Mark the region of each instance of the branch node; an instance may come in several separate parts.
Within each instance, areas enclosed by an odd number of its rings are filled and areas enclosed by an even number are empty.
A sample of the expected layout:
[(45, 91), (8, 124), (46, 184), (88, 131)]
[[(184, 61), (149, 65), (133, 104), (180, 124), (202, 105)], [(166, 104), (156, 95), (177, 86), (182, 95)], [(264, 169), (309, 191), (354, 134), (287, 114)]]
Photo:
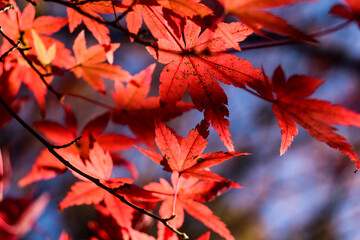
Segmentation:
[(56, 146), (54, 144), (53, 148), (55, 149), (59, 149), (66, 148), (74, 144), (83, 138), (82, 137), (81, 135), (80, 137), (78, 137), (69, 143), (64, 145)]
[(165, 221), (169, 221), (174, 219), (178, 216), (175, 215), (173, 215), (168, 218), (164, 219)]

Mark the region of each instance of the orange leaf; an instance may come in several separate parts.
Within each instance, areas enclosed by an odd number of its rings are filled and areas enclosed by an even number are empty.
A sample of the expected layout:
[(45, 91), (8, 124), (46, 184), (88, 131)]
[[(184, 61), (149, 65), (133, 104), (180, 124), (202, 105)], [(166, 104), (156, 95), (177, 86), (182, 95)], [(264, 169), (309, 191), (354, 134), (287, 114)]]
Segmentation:
[[(105, 86), (101, 78), (108, 78), (114, 80), (119, 80), (126, 81), (130, 78), (130, 74), (117, 65), (112, 65), (107, 63), (103, 63), (106, 59), (106, 52), (104, 48), (100, 45), (95, 45), (87, 49), (85, 39), (85, 35), (84, 31), (81, 31), (75, 40), (73, 47), (74, 53), (77, 61), (77, 65), (73, 69), (74, 73), (78, 78), (83, 77), (85, 81), (91, 85), (95, 89), (102, 93), (105, 93)], [(109, 50), (114, 51), (111, 47)], [(116, 44), (117, 48), (120, 44)]]

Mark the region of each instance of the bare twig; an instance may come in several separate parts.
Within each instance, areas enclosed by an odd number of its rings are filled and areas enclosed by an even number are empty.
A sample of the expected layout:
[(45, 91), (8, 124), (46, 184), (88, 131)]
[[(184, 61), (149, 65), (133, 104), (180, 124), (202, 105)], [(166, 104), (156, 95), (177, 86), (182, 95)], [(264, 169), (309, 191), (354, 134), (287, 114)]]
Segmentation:
[(78, 137), (69, 143), (64, 145), (57, 146), (53, 145), (54, 150), (55, 149), (59, 149), (66, 148), (74, 144), (83, 138), (82, 137), (81, 135), (80, 137)]
[[(265, 48), (270, 47), (286, 45), (302, 43), (302, 41), (288, 37), (289, 38), (285, 38), (273, 41), (256, 43), (252, 44), (244, 44), (241, 48), (242, 51), (248, 50)], [(327, 35), (335, 32), (344, 28), (349, 25), (352, 21), (346, 21), (339, 24), (332, 26), (328, 27), (328, 28), (315, 31), (308, 34), (306, 34), (312, 37), (319, 37)]]
[(4, 62), (4, 58), (16, 49), (18, 49), (21, 43), (20, 42), (19, 40), (18, 43), (14, 46), (13, 46), (7, 51), (3, 54), (2, 54), (0, 58), (0, 62)]
[(129, 37), (133, 38), (135, 42), (137, 42), (146, 46), (153, 47), (153, 46), (152, 42), (148, 41), (146, 41), (140, 38), (135, 34), (130, 32), (126, 29), (119, 25), (118, 25), (116, 21), (106, 21), (101, 18), (92, 15), (84, 11), (83, 9), (72, 3), (63, 1), (61, 0), (44, 0), (48, 2), (53, 2), (70, 8), (76, 11), (84, 16), (89, 18), (99, 23), (104, 25), (109, 26), (128, 35)]

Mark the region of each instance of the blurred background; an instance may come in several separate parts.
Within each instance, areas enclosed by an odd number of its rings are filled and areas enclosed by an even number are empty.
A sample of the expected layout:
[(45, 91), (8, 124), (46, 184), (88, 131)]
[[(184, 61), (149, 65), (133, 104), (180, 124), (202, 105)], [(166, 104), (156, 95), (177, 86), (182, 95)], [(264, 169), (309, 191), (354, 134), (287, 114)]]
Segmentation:
[[(355, 166), (346, 156), (322, 143), (314, 140), (302, 127), (290, 148), (283, 156), (279, 157), (281, 135), (269, 103), (255, 97), (240, 89), (222, 85), (229, 99), (230, 121), (230, 131), (237, 151), (249, 152), (253, 155), (231, 159), (212, 170), (240, 184), (245, 188), (230, 191), (207, 204), (226, 224), (236, 239), (255, 240), (339, 239), (354, 240), (359, 239), (360, 215), (360, 174), (354, 174)], [(275, 68), (281, 64), (287, 76), (294, 74), (303, 74), (324, 79), (326, 81), (313, 96), (339, 104), (360, 113), (360, 28), (353, 23), (343, 29), (319, 38), (319, 45), (296, 44), (242, 51), (236, 54), (241, 58), (248, 59), (256, 68), (263, 66), (267, 75), (271, 76)], [(37, 198), (47, 191), (51, 200), (32, 230), (21, 239), (58, 239), (61, 231), (65, 229), (76, 239), (85, 239), (89, 237), (87, 222), (96, 219), (96, 213), (88, 206), (78, 206), (59, 211), (58, 206), (73, 182), (77, 181), (69, 172), (52, 180), (44, 181), (22, 188), (17, 187), (17, 181), (29, 172), (34, 161), (43, 147), (15, 121), (11, 121), (5, 128), (0, 130), (0, 144), (3, 153), (9, 151), (12, 173), (10, 184), (5, 191), (4, 199)], [(301, 3), (288, 7), (272, 11), (306, 33), (318, 31), (338, 24), (344, 21), (327, 15), (332, 5), (341, 2), (334, 0), (319, 0), (315, 2)], [(120, 42), (121, 46), (115, 53), (115, 63), (120, 65), (132, 74), (136, 74), (149, 65), (155, 62), (142, 45), (130, 42), (127, 37), (118, 32), (111, 31), (112, 42)], [(159, 176), (167, 179), (171, 176), (135, 149), (119, 153), (125, 158), (134, 162), (140, 175), (135, 183), (142, 186), (152, 181), (158, 181)], [(56, 89), (77, 91), (91, 98), (112, 104), (110, 97), (103, 98), (81, 80), (77, 80), (69, 74), (65, 76), (67, 82), (71, 82), (71, 88), (62, 81), (55, 79), (53, 85)], [(105, 110), (78, 99), (69, 98), (64, 100), (73, 107), (81, 129), (90, 120)], [(202, 120), (202, 113), (193, 110), (169, 122), (179, 135), (184, 136)], [(181, 230), (186, 232), (194, 239), (208, 230), (204, 225), (188, 215)], [(21, 110), (20, 115), (29, 123), (40, 120), (39, 108), (32, 98)], [(47, 95), (47, 119), (62, 121), (63, 113), (54, 96)], [(360, 155), (360, 129), (339, 127), (339, 133), (347, 138)], [(47, 15), (66, 16), (65, 9), (49, 3), (41, 2), (37, 8), (37, 15)], [(211, 129), (208, 146), (204, 152), (226, 151), (217, 134)], [(66, 26), (55, 37), (65, 42), (70, 50), (81, 26), (72, 35)], [(152, 85), (151, 95), (158, 96), (159, 76), (163, 66), (157, 63)], [(130, 131), (124, 126), (109, 124), (107, 131), (114, 131), (131, 135)], [(265, 41), (254, 35), (247, 39), (241, 46)], [(126, 170), (116, 168), (113, 175), (124, 177), (131, 176)], [(97, 43), (87, 31), (87, 46)], [(24, 86), (20, 94), (32, 95)], [(217, 234), (212, 233), (211, 239), (222, 239)], [(112, 88), (112, 82), (108, 81), (108, 93)], [(148, 231), (154, 235), (156, 230), (154, 226)], [(92, 109), (90, 116), (88, 108)]]

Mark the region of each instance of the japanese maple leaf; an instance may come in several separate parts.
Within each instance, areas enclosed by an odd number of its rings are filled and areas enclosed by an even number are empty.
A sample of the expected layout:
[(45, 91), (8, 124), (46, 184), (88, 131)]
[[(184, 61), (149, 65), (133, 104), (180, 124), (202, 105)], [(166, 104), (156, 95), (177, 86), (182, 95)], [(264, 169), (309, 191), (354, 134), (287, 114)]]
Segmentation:
[[(14, 6), (14, 10), (10, 10), (5, 13), (0, 14), (0, 20), (2, 28), (6, 35), (16, 43), (20, 41), (24, 47), (31, 47), (30, 51), (26, 51), (27, 56), (31, 59), (31, 56), (36, 56), (38, 55), (35, 49), (34, 44), (33, 36), (32, 32), (39, 36), (45, 47), (47, 49), (54, 45), (56, 49), (52, 64), (58, 67), (69, 67), (73, 60), (71, 53), (68, 49), (66, 49), (64, 44), (48, 36), (58, 31), (67, 24), (67, 20), (64, 18), (48, 16), (43, 16), (35, 18), (35, 8), (30, 4), (27, 5), (21, 13), (14, 0), (9, 2)], [(21, 56), (16, 50), (5, 58), (5, 67), (8, 72), (11, 68), (13, 73), (9, 76), (14, 84), (17, 82), (23, 83), (32, 91), (44, 115), (45, 107), (45, 98), (47, 91), (46, 87), (38, 75)], [(13, 46), (7, 41), (3, 41), (1, 48), (1, 52), (3, 53), (10, 49)], [(53, 80), (50, 76), (45, 79), (49, 83)], [(44, 74), (49, 73), (39, 70)]]
[[(65, 127), (58, 123), (53, 121), (44, 121), (35, 123), (35, 125), (40, 132), (44, 134), (49, 141), (56, 145), (64, 145), (70, 143), (80, 135), (83, 137), (81, 140), (65, 149), (58, 149), (61, 151), (71, 152), (75, 155), (80, 154), (81, 158), (86, 159), (89, 157), (90, 146), (95, 139), (106, 151), (110, 151), (113, 158), (117, 160), (116, 164), (127, 167), (135, 178), (137, 174), (136, 168), (130, 163), (116, 155), (115, 152), (126, 149), (133, 145), (137, 141), (134, 139), (121, 134), (107, 133), (103, 133), (108, 123), (110, 116), (108, 113), (103, 114), (88, 122), (78, 136), (78, 128), (76, 119), (70, 108), (65, 107), (65, 120), (66, 124)], [(51, 179), (62, 173), (66, 170), (66, 167), (59, 161), (45, 148), (36, 159), (31, 171), (17, 183), (21, 187), (36, 181)]]
[[(151, 202), (158, 198), (152, 194), (153, 193), (131, 184), (134, 179), (124, 178), (111, 178), (113, 163), (109, 152), (105, 152), (97, 142), (94, 142), (93, 147), (90, 151), (89, 155), (89, 159), (84, 160), (80, 158), (80, 155), (75, 155), (70, 152), (69, 154), (64, 151), (60, 154), (66, 159), (75, 167), (90, 176), (97, 179), (102, 183), (112, 189), (120, 189), (116, 191), (129, 201), (138, 199), (150, 199)], [(119, 226), (126, 229), (131, 232), (134, 208), (127, 205), (114, 196), (79, 174), (73, 171), (73, 174), (83, 181), (76, 182), (71, 188), (71, 190), (60, 203), (60, 208), (63, 209), (75, 205), (90, 204), (94, 204), (96, 205), (103, 201), (107, 210), (108, 210)]]
[[(91, 204), (98, 204), (102, 201), (104, 201), (105, 205), (111, 212), (112, 215), (119, 225), (127, 228), (131, 228), (131, 220), (134, 209), (121, 202), (121, 201), (84, 177), (73, 171), (74, 175), (83, 181), (76, 182), (71, 188), (71, 190), (60, 203), (60, 208), (63, 209), (74, 205)], [(92, 149), (90, 149), (89, 158), (84, 161), (81, 159), (79, 154), (75, 155), (72, 153), (67, 154), (64, 150), (61, 154), (63, 157), (69, 161), (73, 166), (94, 178), (96, 178), (101, 182), (111, 188), (116, 188), (128, 183), (132, 183), (134, 180), (127, 178), (111, 178), (111, 175), (113, 167), (113, 163), (109, 152), (105, 152), (97, 142), (95, 142)]]
[(66, 18), (57, 17), (49, 16), (42, 16), (35, 18), (35, 7), (28, 3), (26, 7), (21, 11), (18, 7), (15, 1), (10, 1), (14, 8), (14, 10), (10, 10), (5, 13), (1, 13), (0, 17), (2, 24), (2, 28), (5, 33), (9, 37), (15, 42), (19, 40), (26, 46), (29, 40), (32, 40), (31, 35), (31, 28), (35, 31), (40, 35), (47, 34), (45, 35), (50, 35), (58, 31), (67, 24)]
[[(85, 39), (85, 35), (84, 31), (81, 31), (75, 40), (73, 47), (77, 64), (74, 66), (73, 71), (77, 78), (83, 77), (85, 81), (89, 84), (95, 89), (102, 93), (105, 93), (105, 86), (101, 78), (108, 78), (114, 80), (122, 80), (126, 81), (130, 78), (130, 74), (117, 65), (112, 65), (104, 62), (106, 59), (106, 52), (101, 45), (95, 45), (87, 49)], [(116, 49), (119, 47), (119, 44), (111, 44), (111, 48)]]
[[(228, 181), (223, 182), (203, 181), (199, 181), (198, 179), (190, 177), (189, 179), (180, 178), (178, 183), (173, 177), (172, 179), (172, 185), (177, 186), (178, 192), (165, 180), (161, 178), (159, 183), (154, 182), (145, 186), (144, 189), (154, 192), (162, 201), (159, 211), (160, 216), (164, 218), (169, 218), (174, 215), (177, 215), (174, 219), (168, 222), (174, 227), (177, 228), (181, 227), (184, 221), (184, 210), (189, 214), (200, 221), (215, 232), (226, 239), (231, 240), (235, 239), (225, 225), (217, 216), (213, 215), (212, 211), (206, 206), (199, 202), (205, 202), (213, 200), (217, 196), (225, 192), (231, 188), (241, 188), (240, 184)], [(174, 239), (174, 233), (170, 231), (161, 224), (158, 224), (158, 239)]]
[(330, 125), (339, 125), (360, 127), (360, 114), (354, 112), (338, 105), (334, 105), (329, 102), (322, 100), (308, 98), (323, 82), (323, 80), (300, 75), (293, 75), (286, 82), (284, 72), (280, 66), (275, 71), (271, 82), (266, 79), (262, 82), (258, 82), (252, 86), (264, 98), (273, 103), (272, 108), (281, 130), (282, 137), (282, 141), (280, 149), (280, 155), (284, 154), (290, 145), (293, 139), (298, 134), (298, 129), (295, 123), (297, 123), (306, 129), (311, 136), (320, 141), (324, 142), (331, 147), (339, 150), (348, 156), (351, 160), (355, 162), (356, 168), (359, 169), (360, 165), (357, 154), (352, 150), (352, 146), (348, 143), (344, 137), (336, 133), (336, 128)]
[(356, 0), (342, 0), (348, 5), (338, 4), (335, 5), (331, 8), (330, 13), (338, 17), (347, 19), (351, 21), (356, 21), (359, 27), (360, 27), (360, 2)]
[(202, 154), (207, 144), (207, 142), (201, 135), (197, 129), (190, 131), (188, 137), (182, 139), (180, 143), (170, 130), (166, 127), (164, 123), (158, 121), (154, 124), (156, 128), (155, 132), (156, 136), (155, 141), (162, 154), (162, 155), (155, 152), (138, 147), (137, 148), (143, 153), (155, 162), (164, 166), (164, 170), (171, 172), (178, 172), (181, 176), (190, 177), (190, 176), (201, 179), (217, 181), (222, 181), (227, 180), (208, 170), (203, 170), (205, 169), (221, 163), (236, 156), (248, 154), (247, 153), (235, 152), (219, 152)]
[[(126, 21), (128, 28), (131, 33), (137, 34), (142, 24), (142, 20), (143, 10), (156, 7), (159, 10), (158, 3), (161, 7), (162, 11), (168, 13), (166, 17), (164, 13), (164, 16), (167, 21), (170, 21), (172, 17), (179, 17), (184, 19), (187, 17), (192, 18), (197, 16), (202, 17), (212, 14), (212, 10), (205, 5), (201, 4), (199, 0), (165, 0), (143, 1), (139, 1), (127, 0), (123, 2), (124, 6), (131, 7), (131, 11), (128, 12)], [(178, 28), (175, 26), (170, 26), (174, 29)], [(145, 17), (144, 19), (145, 21), (150, 20)]]
[(38, 58), (40, 62), (43, 66), (47, 66), (54, 60), (56, 52), (56, 44), (50, 45), (52, 46), (47, 49), (44, 43), (37, 33), (32, 29), (31, 31), (34, 42), (35, 51), (36, 51)]
[(180, 101), (174, 106), (162, 106), (159, 97), (147, 97), (150, 90), (150, 86), (153, 72), (155, 68), (155, 64), (152, 64), (141, 72), (132, 77), (130, 81), (126, 83), (119, 82), (115, 82), (115, 92), (112, 93), (114, 100), (117, 106), (117, 110), (113, 114), (113, 118), (114, 122), (127, 125), (137, 137), (148, 145), (153, 147), (154, 145), (153, 141), (154, 137), (154, 119), (159, 119), (163, 121), (166, 121), (180, 115), (184, 112), (193, 109), (193, 104)]
[[(104, 25), (91, 18), (95, 18), (103, 22), (103, 18), (98, 14), (112, 14), (125, 11), (127, 9), (126, 4), (123, 4), (118, 1), (109, 1), (105, 0), (103, 1), (97, 1), (93, 2), (85, 1), (78, 1), (75, 3), (80, 3), (75, 8), (67, 7), (67, 12), (69, 24), (69, 29), (71, 33), (83, 22), (87, 28), (93, 35), (98, 42), (105, 47), (109, 45), (111, 41), (110, 37), (108, 36), (110, 32), (108, 28)], [(92, 17), (85, 16), (87, 15)]]
[(224, 7), (227, 14), (232, 14), (239, 18), (240, 20), (254, 30), (261, 34), (258, 27), (263, 28), (269, 31), (277, 33), (283, 35), (289, 36), (295, 39), (303, 40), (312, 42), (316, 41), (311, 37), (306, 35), (300, 31), (290, 25), (283, 19), (269, 12), (265, 11), (265, 9), (279, 7), (305, 1), (315, 1), (313, 0), (275, 0), (271, 1), (265, 0), (218, 0)]
[[(149, 52), (161, 62), (168, 65), (163, 69), (160, 78), (161, 84), (159, 89), (161, 100), (165, 103), (171, 105), (175, 103), (181, 99), (187, 89), (196, 108), (200, 111), (204, 111), (204, 116), (218, 133), (221, 139), (229, 151), (234, 151), (233, 143), (230, 137), (228, 116), (229, 112), (227, 108), (227, 97), (222, 89), (216, 80), (239, 87), (245, 86), (248, 82), (260, 77), (261, 73), (258, 69), (252, 67), (251, 63), (234, 55), (225, 53), (220, 53), (230, 48), (239, 48), (236, 43), (243, 40), (253, 32), (245, 26), (239, 23), (220, 23), (218, 28), (213, 32), (207, 29), (200, 36), (201, 28), (192, 22), (187, 20), (184, 31), (185, 39), (176, 37), (172, 32), (165, 22), (161, 22), (160, 26), (148, 26), (154, 35), (158, 40), (159, 51), (155, 52), (152, 48), (148, 48)], [(161, 17), (154, 11), (147, 11), (148, 18)]]
[[(94, 20), (90, 18), (85, 16), (73, 9), (69, 7), (65, 10), (67, 10), (68, 19), (69, 23), (69, 29), (71, 33), (75, 30), (75, 28), (83, 22), (87, 28), (93, 35), (97, 41), (101, 44), (106, 44), (104, 45), (110, 44), (111, 40), (109, 36), (108, 36), (110, 32), (109, 30), (105, 25), (101, 24)], [(97, 13), (93, 11), (94, 10), (88, 7), (94, 3), (90, 3), (90, 4), (79, 5), (78, 7), (83, 11), (89, 14), (94, 17), (101, 19), (102, 19)]]

